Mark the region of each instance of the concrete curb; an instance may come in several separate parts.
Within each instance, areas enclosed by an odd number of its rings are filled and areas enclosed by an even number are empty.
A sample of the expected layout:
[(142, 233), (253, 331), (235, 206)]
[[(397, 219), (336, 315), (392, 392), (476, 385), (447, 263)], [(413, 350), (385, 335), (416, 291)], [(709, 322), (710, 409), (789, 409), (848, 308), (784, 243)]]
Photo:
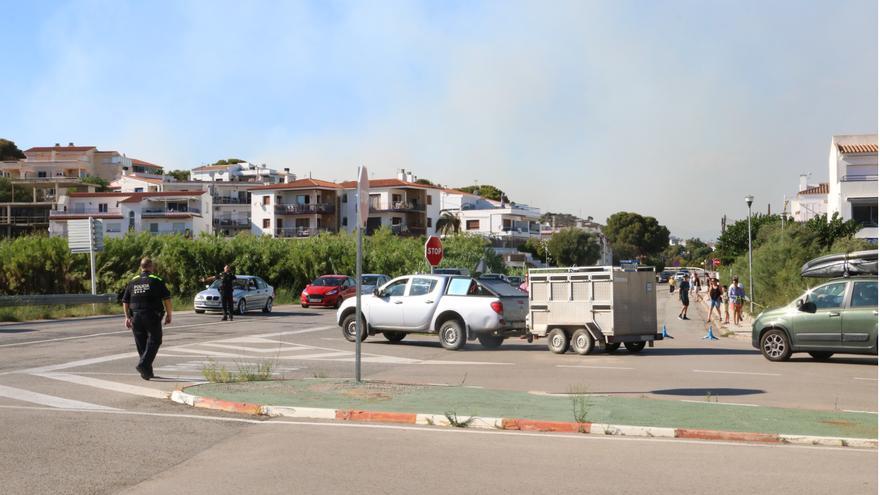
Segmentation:
[(252, 415), (306, 419), (423, 425), (484, 429), (572, 433), (597, 435), (654, 438), (676, 438), (714, 441), (844, 447), (867, 449), (878, 449), (878, 440), (870, 439), (742, 432), (660, 427), (532, 420), (519, 418), (500, 418), (471, 416), (452, 416), (428, 414), (302, 407), (273, 406), (234, 402), (193, 395), (178, 389), (171, 394), (170, 399), (174, 402), (194, 407)]

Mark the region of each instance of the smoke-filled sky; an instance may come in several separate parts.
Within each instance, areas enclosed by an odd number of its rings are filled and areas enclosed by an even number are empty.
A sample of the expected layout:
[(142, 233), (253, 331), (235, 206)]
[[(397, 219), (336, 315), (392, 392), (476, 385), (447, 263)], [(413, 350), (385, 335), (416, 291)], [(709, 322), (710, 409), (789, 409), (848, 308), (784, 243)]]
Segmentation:
[(374, 177), (392, 177), (400, 167), (450, 187), (488, 182), (506, 190), (513, 201), (600, 220), (621, 209), (654, 216), (677, 236), (715, 239), (723, 213), (734, 219), (746, 216), (744, 195), (753, 193), (758, 209), (779, 211), (784, 197), (797, 191), (799, 173), (811, 173), (811, 182), (827, 181), (831, 135), (877, 133), (878, 101), (877, 3), (869, 0), (787, 1), (445, 1), (359, 1), (267, 2), (195, 1), (24, 2), (0, 0), (0, 46), (4, 46), (0, 135), (26, 147), (71, 142), (115, 150), (174, 169), (188, 168), (232, 156), (329, 180), (355, 179), (358, 164), (366, 164)]

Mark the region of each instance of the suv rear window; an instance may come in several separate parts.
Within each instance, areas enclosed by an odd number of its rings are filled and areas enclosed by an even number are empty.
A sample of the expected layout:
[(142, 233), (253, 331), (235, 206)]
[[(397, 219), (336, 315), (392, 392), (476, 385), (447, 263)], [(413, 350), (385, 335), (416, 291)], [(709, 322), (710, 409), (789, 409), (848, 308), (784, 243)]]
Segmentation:
[(872, 307), (876, 308), (878, 305), (878, 283), (875, 281), (856, 281), (854, 284), (851, 307)]

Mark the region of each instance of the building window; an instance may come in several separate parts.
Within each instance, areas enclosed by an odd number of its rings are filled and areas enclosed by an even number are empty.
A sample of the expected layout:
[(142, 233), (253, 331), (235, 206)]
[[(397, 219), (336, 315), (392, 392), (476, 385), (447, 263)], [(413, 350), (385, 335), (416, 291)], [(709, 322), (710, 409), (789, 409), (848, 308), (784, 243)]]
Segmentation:
[(184, 223), (181, 223), (177, 222), (172, 224), (172, 231), (176, 233), (180, 233), (181, 234), (185, 232), (186, 228)]
[(310, 195), (297, 195), (296, 198), (296, 204), (301, 205), (306, 205), (310, 204), (311, 199)]
[(348, 226), (348, 218), (347, 216), (342, 218), (342, 225), (344, 226)]
[(263, 219), (262, 226), (262, 228), (266, 229), (270, 228), (270, 219)]
[(348, 198), (347, 193), (343, 193), (342, 198), (342, 203), (346, 203), (348, 202)]
[(392, 217), (392, 225), (400, 225), (402, 222), (402, 218), (398, 217)]
[(271, 200), (271, 197), (268, 195), (264, 195), (262, 199), (262, 204), (265, 205), (269, 205)]
[(44, 171), (38, 171), (37, 177), (39, 178), (43, 178), (47, 177), (47, 173)]
[(432, 205), (432, 195), (427, 195), (426, 202), (427, 205)]
[(467, 220), (466, 223), (466, 230), (480, 230), (480, 221), (478, 220)]
[(105, 231), (108, 233), (120, 233), (121, 231), (121, 224), (119, 223), (107, 223), (109, 224), (105, 224)]
[(107, 213), (108, 209), (108, 205), (105, 203), (99, 203), (98, 205), (98, 209), (99, 213)]
[(402, 203), (402, 195), (400, 194), (392, 194), (392, 203), (395, 205)]
[[(432, 228), (432, 219), (433, 218), (429, 217), (427, 219), (427, 226), (428, 228)], [(429, 197), (430, 199), (430, 196)]]
[(134, 192), (138, 193), (140, 192), (144, 192), (144, 188), (142, 187), (136, 187), (134, 190)]
[(864, 227), (878, 227), (878, 204), (876, 200), (872, 202), (854, 202), (852, 205), (852, 219)]
[(149, 224), (149, 229), (151, 233), (158, 233), (159, 231), (159, 224), (157, 223), (153, 223)]

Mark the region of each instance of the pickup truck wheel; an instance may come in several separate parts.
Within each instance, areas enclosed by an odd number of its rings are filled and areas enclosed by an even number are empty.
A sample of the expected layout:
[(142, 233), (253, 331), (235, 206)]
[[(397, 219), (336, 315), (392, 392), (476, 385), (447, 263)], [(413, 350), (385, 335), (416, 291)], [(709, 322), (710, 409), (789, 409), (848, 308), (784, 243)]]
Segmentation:
[[(355, 337), (357, 334), (355, 313), (352, 313), (345, 317), (342, 324), (342, 331), (344, 338), (350, 342), (355, 342)], [(367, 334), (365, 321), (361, 318), (361, 341), (366, 340)]]
[(582, 328), (575, 331), (571, 337), (570, 346), (573, 351), (581, 355), (587, 355), (592, 351), (595, 345), (595, 341), (591, 334), (587, 330)]
[(402, 341), (405, 338), (406, 334), (405, 332), (395, 331), (386, 331), (382, 332), (384, 337), (390, 342), (394, 343)]
[(548, 348), (552, 353), (563, 354), (568, 350), (569, 343), (569, 339), (564, 330), (560, 328), (553, 328), (548, 335)]
[(453, 319), (443, 322), (438, 333), (441, 344), (444, 348), (451, 350), (457, 350), (463, 348), (466, 342), (466, 335), (463, 326), (459, 321)]
[(606, 353), (613, 353), (620, 347), (620, 343), (618, 342), (614, 342), (616, 343), (610, 343), (606, 344), (605, 349)]
[(630, 353), (637, 353), (641, 352), (644, 348), (646, 344), (643, 340), (639, 342), (627, 342), (623, 344)]
[(792, 352), (788, 338), (784, 331), (778, 329), (774, 329), (767, 332), (761, 337), (760, 344), (761, 351), (765, 358), (773, 362), (787, 361), (790, 357)]
[(822, 351), (813, 351), (808, 353), (814, 359), (819, 361), (823, 361), (829, 359), (833, 354), (832, 352)]
[(489, 349), (495, 349), (501, 346), (505, 338), (501, 336), (485, 335), (478, 336), (478, 340), (483, 347)]

